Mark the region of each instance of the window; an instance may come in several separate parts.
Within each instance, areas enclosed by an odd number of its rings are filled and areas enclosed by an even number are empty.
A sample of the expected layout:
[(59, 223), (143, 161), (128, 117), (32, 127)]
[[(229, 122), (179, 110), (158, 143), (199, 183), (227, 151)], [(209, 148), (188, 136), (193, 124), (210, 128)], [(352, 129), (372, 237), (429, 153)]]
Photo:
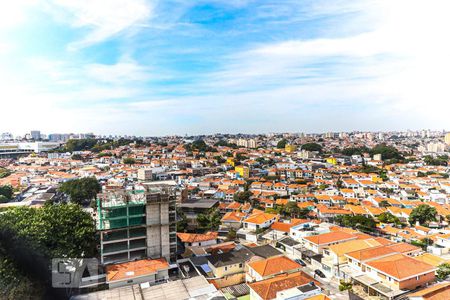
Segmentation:
[(242, 268), (243, 266), (243, 264), (241, 262), (239, 265), (239, 268)]
[(226, 272), (228, 268), (226, 267), (224, 269)]
[(416, 276), (416, 280), (419, 280), (420, 276)]

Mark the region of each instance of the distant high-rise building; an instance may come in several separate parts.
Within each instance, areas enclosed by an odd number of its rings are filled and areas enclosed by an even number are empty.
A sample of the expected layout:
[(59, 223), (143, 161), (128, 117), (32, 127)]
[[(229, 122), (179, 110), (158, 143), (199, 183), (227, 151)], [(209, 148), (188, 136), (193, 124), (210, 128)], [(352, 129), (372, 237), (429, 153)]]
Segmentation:
[(257, 141), (254, 139), (245, 139), (241, 138), (236, 141), (236, 143), (237, 145), (242, 147), (249, 148), (256, 148), (257, 146)]
[(326, 133), (325, 133), (324, 137), (327, 138), (335, 138), (336, 134), (333, 132), (328, 132)]
[(446, 147), (447, 146), (443, 143), (431, 143), (427, 144), (427, 152), (438, 153), (444, 152)]
[(30, 132), (31, 138), (34, 140), (39, 140), (41, 139), (41, 135), (40, 131), (36, 130), (34, 130)]
[(12, 134), (8, 132), (5, 132), (4, 134), (3, 132), (0, 139), (4, 141), (6, 141), (13, 140), (14, 138)]
[(248, 148), (257, 148), (257, 141), (254, 139), (249, 139), (248, 142)]
[(444, 140), (447, 145), (450, 145), (450, 133), (447, 133), (445, 136)]
[(138, 180), (143, 181), (151, 181), (152, 179), (152, 170), (150, 169), (144, 168), (140, 168), (142, 169), (138, 169), (137, 176)]
[(53, 133), (55, 134), (50, 134), (49, 133), (48, 138), (50, 141), (65, 142), (70, 138), (70, 134), (61, 134)]

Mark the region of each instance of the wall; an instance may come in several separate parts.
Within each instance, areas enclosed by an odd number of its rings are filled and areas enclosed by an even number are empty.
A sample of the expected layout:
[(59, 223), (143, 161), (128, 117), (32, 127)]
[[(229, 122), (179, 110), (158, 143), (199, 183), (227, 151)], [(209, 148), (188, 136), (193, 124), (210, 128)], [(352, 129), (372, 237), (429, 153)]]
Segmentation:
[(223, 278), (214, 279), (215, 286), (219, 289), (222, 288), (238, 284), (244, 283), (245, 281), (245, 273), (237, 273), (239, 274), (235, 274), (223, 277)]
[(244, 266), (245, 268), (245, 263), (242, 263), (240, 267), (239, 264), (229, 265), (228, 266), (215, 268), (212, 264), (208, 262), (209, 267), (210, 267), (214, 274), (216, 278), (220, 278), (237, 273), (242, 273), (243, 275), (245, 271)]
[(426, 274), (420, 276), (418, 281), (415, 277), (404, 281), (400, 282), (399, 287), (401, 289), (414, 289), (418, 286), (422, 286), (429, 282), (434, 280), (435, 278), (435, 273), (433, 272)]
[(155, 282), (155, 274), (151, 274), (153, 275), (143, 276), (144, 277), (131, 278), (116, 282), (109, 283), (108, 285), (110, 289), (124, 286), (142, 283), (146, 282), (150, 282), (151, 283)]

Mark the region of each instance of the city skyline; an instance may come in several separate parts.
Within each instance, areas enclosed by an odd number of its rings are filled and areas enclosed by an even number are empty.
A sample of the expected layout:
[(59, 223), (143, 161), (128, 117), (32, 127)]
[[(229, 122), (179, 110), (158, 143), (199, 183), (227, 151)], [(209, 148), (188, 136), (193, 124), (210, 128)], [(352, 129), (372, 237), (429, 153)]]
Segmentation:
[(107, 6), (101, 1), (90, 1), (88, 6), (79, 1), (62, 0), (58, 1), (24, 0), (5, 3), (0, 11), (0, 71), (2, 111), (11, 112), (2, 115), (1, 132), (26, 132), (35, 127), (44, 132), (93, 132), (105, 134), (156, 136), (178, 134), (286, 132), (299, 131), (311, 132), (370, 131), (384, 131), (428, 128), (438, 130), (449, 128), (448, 113), (450, 92), (446, 84), (445, 75), (450, 66), (450, 45), (444, 37), (450, 22), (445, 14), (450, 5), (447, 1), (319, 1), (199, 1), (145, 1), (141, 0), (109, 1)]
[[(0, 129), (0, 141), (2, 140), (26, 139), (27, 137), (31, 140), (47, 140), (51, 135), (63, 136), (67, 136), (67, 138), (84, 139), (82, 138), (93, 138), (97, 139), (102, 137), (109, 138), (127, 137), (134, 138), (146, 138), (161, 137), (161, 138), (174, 136), (181, 137), (185, 136), (188, 137), (227, 135), (228, 136), (245, 136), (254, 137), (276, 135), (274, 136), (284, 135), (301, 136), (299, 135), (312, 136), (324, 136), (331, 133), (336, 135), (343, 134), (351, 135), (356, 134), (410, 134), (434, 137), (441, 137), (450, 133), (450, 130), (442, 129), (433, 130), (426, 128), (415, 130), (408, 129), (392, 130), (380, 130), (364, 131), (360, 130), (342, 131), (324, 131), (308, 132), (302, 131), (268, 132), (255, 132), (257, 133), (239, 132), (226, 133), (224, 132), (212, 132), (200, 134), (192, 134), (188, 133), (182, 134), (149, 135), (118, 134), (112, 133), (104, 134), (100, 134), (93, 132), (58, 132), (54, 131), (48, 132), (43, 132), (39, 130), (30, 130), (27, 132), (2, 132)], [(33, 138), (33, 132), (38, 133), (40, 137), (39, 139)], [(3, 136), (7, 136), (8, 138), (3, 138)]]

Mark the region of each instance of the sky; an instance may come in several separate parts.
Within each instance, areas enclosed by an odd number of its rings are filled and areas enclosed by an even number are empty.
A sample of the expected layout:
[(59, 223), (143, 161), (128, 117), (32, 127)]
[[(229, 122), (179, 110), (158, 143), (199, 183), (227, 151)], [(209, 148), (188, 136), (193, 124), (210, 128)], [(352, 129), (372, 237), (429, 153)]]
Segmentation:
[(364, 130), (450, 129), (450, 0), (221, 0), (107, 0), (13, 0), (0, 3), (0, 132), (25, 133), (36, 129), (46, 133), (91, 132), (100, 134), (157, 135), (186, 134), (294, 132), (318, 132)]

